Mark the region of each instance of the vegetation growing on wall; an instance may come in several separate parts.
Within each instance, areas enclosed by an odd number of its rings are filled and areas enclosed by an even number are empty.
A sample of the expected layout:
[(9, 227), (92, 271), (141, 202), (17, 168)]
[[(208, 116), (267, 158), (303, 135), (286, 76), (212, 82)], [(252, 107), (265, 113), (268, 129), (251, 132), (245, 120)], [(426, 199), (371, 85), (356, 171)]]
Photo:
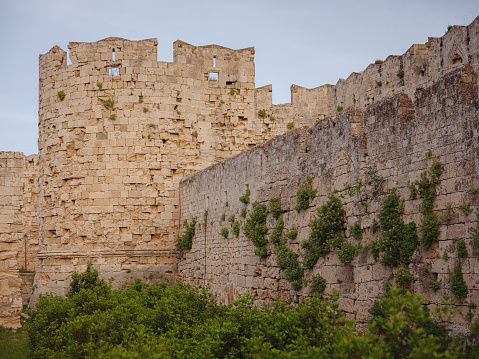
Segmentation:
[(196, 222), (197, 218), (195, 217), (194, 216), (189, 225), (187, 220), (185, 220), (184, 224), (185, 230), (184, 234), (181, 236), (179, 236), (177, 241), (176, 246), (178, 250), (190, 250), (192, 247), (192, 241), (195, 234), (196, 226)]
[(399, 195), (394, 192), (386, 197), (382, 208), (379, 213), (379, 222), (380, 234), (378, 240), (370, 244), (371, 251), (376, 260), (380, 260), (384, 265), (396, 266), (401, 263), (408, 263), (410, 258), (419, 244), (418, 239), (416, 226), (414, 222), (411, 222), (406, 225), (402, 219), (402, 215), (404, 211), (403, 204), (400, 199)]
[(306, 182), (303, 187), (298, 188), (297, 193), (297, 203), (295, 208), (298, 213), (305, 209), (309, 208), (310, 202), (312, 200), (316, 197), (317, 190), (312, 188), (312, 177), (308, 175), (306, 179)]
[(239, 197), (240, 202), (244, 203), (245, 205), (249, 204), (250, 200), (250, 195), (251, 193), (249, 187), (247, 187), (246, 190), (245, 194)]
[(424, 199), (421, 206), (421, 212), (423, 216), (420, 226), (421, 238), (422, 245), (427, 249), (431, 248), (432, 243), (438, 239), (440, 230), (437, 216), (433, 211), (434, 206), (433, 202), (436, 192), (437, 187), (440, 181), (439, 178), (444, 170), (443, 165), (438, 161), (434, 161), (429, 170), (422, 172), (420, 180), (415, 181), (415, 185), (417, 186), (419, 195)]
[[(245, 236), (251, 240), (256, 247), (255, 254), (261, 257), (267, 257), (267, 251), (265, 247), (268, 242), (268, 239), (264, 237), (268, 230), (265, 224), (267, 215), (267, 209), (265, 204), (260, 204), (257, 202), (253, 202), (253, 209), (249, 217), (246, 221), (244, 227), (244, 232)], [(248, 199), (249, 201), (249, 194)]]
[(450, 278), (450, 288), (452, 292), (457, 298), (464, 299), (467, 297), (468, 293), (468, 287), (464, 280), (463, 276), (462, 267), (461, 265), (456, 265), (454, 269), (454, 271)]
[(305, 250), (303, 257), (303, 266), (306, 268), (312, 268), (316, 263), (320, 256), (328, 254), (331, 250), (331, 246), (338, 249), (341, 257), (348, 262), (351, 255), (357, 251), (357, 248), (352, 248), (352, 251), (350, 245), (345, 243), (346, 239), (341, 235), (344, 230), (345, 213), (340, 201), (335, 195), (331, 194), (328, 200), (319, 207), (316, 215), (309, 224), (311, 231), (308, 240), (303, 241), (301, 245)]

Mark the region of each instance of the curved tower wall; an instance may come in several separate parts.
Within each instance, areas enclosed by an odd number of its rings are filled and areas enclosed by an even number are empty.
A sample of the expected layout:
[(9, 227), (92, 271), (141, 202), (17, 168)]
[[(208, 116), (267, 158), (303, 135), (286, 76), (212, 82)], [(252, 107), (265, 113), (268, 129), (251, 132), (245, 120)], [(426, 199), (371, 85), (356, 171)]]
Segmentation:
[(93, 43), (69, 43), (71, 65), (67, 65), (67, 53), (56, 46), (40, 58), (39, 121), (40, 192), (39, 199), (40, 225), (40, 264), (35, 281), (34, 303), (39, 294), (49, 292), (65, 295), (72, 270), (82, 270), (90, 260), (106, 279), (114, 278), (113, 286), (122, 285), (138, 277), (151, 281), (175, 278), (175, 241), (180, 226), (179, 215), (178, 184), (181, 178), (234, 155), (272, 136), (271, 126), (257, 119), (254, 103), (254, 49), (233, 50), (214, 45), (197, 48), (178, 40), (174, 45), (174, 62), (157, 62), (157, 40), (132, 41), (116, 38), (109, 38)]

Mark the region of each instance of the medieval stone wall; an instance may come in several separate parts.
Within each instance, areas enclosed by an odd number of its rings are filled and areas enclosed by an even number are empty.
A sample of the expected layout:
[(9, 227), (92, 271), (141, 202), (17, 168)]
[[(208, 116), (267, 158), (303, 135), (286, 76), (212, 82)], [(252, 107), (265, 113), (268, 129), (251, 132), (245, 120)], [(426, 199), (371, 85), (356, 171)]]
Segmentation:
[[(139, 41), (111, 38), (91, 43), (69, 43), (71, 65), (67, 65), (67, 53), (57, 46), (39, 58), (39, 155), (25, 157), (19, 153), (2, 153), (1, 199), (2, 277), (4, 301), (18, 315), (18, 271), (27, 257), (27, 270), (37, 269), (32, 304), (41, 293), (65, 294), (73, 270), (83, 270), (90, 259), (106, 279), (113, 278), (115, 287), (140, 277), (147, 281), (175, 280), (177, 268), (175, 242), (181, 226), (178, 187), (182, 178), (222, 161), (295, 128), (320, 122), (314, 129), (336, 123), (325, 119), (336, 112), (338, 106), (356, 108), (335, 117), (340, 119), (351, 114), (351, 133), (358, 137), (362, 130), (362, 110), (382, 99), (404, 93), (412, 100), (419, 89), (428, 87), (449, 71), (466, 63), (478, 70), (478, 18), (468, 26), (453, 26), (442, 38), (430, 38), (425, 45), (413, 45), (403, 56), (390, 56), (381, 64), (372, 64), (364, 72), (352, 74), (348, 79), (311, 89), (293, 85), (291, 89), (291, 103), (272, 106), (272, 85), (255, 88), (254, 48), (235, 50), (215, 45), (194, 46), (178, 40), (173, 45), (173, 63), (157, 61), (157, 41), (153, 39)], [(281, 180), (289, 188), (292, 177), (302, 181), (303, 168), (299, 168), (279, 168), (289, 175)], [(345, 135), (332, 145), (335, 156), (352, 143)], [(223, 190), (205, 196), (206, 207), (211, 206), (207, 196), (219, 203), (228, 195)], [(302, 151), (309, 147), (305, 129), (288, 136), (299, 136)], [(298, 151), (285, 136), (272, 142)], [(241, 174), (235, 170), (225, 183), (227, 188)], [(338, 165), (335, 176), (344, 175), (350, 171)], [(28, 235), (26, 257), (24, 250), (24, 234)], [(201, 280), (194, 276), (189, 279), (198, 283), (207, 278), (204, 274)], [(395, 98), (408, 103), (402, 95)], [(255, 281), (261, 280), (255, 271)], [(234, 254), (240, 247), (230, 249)], [(243, 192), (240, 185), (235, 191)]]
[[(339, 290), (341, 307), (362, 324), (369, 319), (368, 309), (381, 291), (383, 280), (393, 283), (398, 268), (386, 266), (374, 260), (368, 245), (379, 236), (370, 229), (387, 195), (394, 187), (404, 202), (404, 221), (421, 222), (421, 198), (411, 199), (408, 184), (417, 180), (433, 161), (441, 161), (444, 167), (434, 204), (434, 211), (439, 215), (451, 204), (451, 220), (441, 222), (439, 240), (428, 251), (419, 246), (408, 267), (414, 277), (412, 291), (423, 294), (432, 310), (444, 293), (450, 295), (450, 273), (457, 264), (461, 264), (469, 292), (466, 300), (453, 299), (459, 310), (454, 320), (457, 331), (466, 328), (467, 302), (479, 302), (479, 260), (472, 255), (470, 230), (476, 225), (476, 217), (471, 213), (460, 209), (466, 202), (477, 211), (479, 203), (479, 106), (476, 74), (469, 65), (447, 74), (430, 87), (417, 90), (412, 98), (405, 94), (398, 94), (374, 103), (365, 109), (351, 109), (318, 122), (312, 128), (304, 127), (275, 138), (267, 143), (187, 177), (180, 182), (181, 221), (198, 219), (192, 250), (182, 252), (178, 265), (179, 279), (197, 286), (208, 284), (221, 300), (227, 302), (248, 291), (254, 295), (258, 304), (268, 304), (277, 296), (291, 303), (297, 303), (311, 295), (307, 286), (296, 292), (277, 265), (272, 243), (267, 245), (268, 255), (264, 260), (254, 254), (254, 245), (243, 233), (245, 219), (239, 216), (244, 207), (251, 214), (252, 202), (267, 203), (272, 197), (280, 197), (285, 226), (283, 234), (297, 228), (298, 234), (296, 240), (288, 240), (288, 247), (297, 253), (304, 253), (299, 244), (308, 238), (310, 231), (308, 224), (329, 194), (337, 190), (344, 194), (344, 184), (361, 180), (365, 184), (362, 194), (347, 195), (341, 200), (346, 211), (346, 228), (358, 221), (364, 231), (361, 241), (353, 239), (347, 230), (348, 240), (353, 244), (362, 243), (363, 251), (348, 265), (342, 265), (334, 251), (319, 260), (312, 270), (305, 269), (306, 281), (319, 272), (327, 281), (326, 293)], [(298, 188), (304, 184), (308, 175), (312, 177), (312, 185), (318, 192), (309, 209), (299, 213), (295, 210)], [(456, 253), (456, 238), (465, 240), (469, 255), (461, 260)], [(228, 219), (232, 215), (242, 223), (239, 237), (234, 236)], [(429, 286), (430, 277), (422, 275), (424, 267), (442, 285), (436, 293)], [(245, 193), (247, 186), (251, 192), (249, 206), (240, 202), (239, 197)], [(270, 235), (275, 224), (271, 213), (266, 220)], [(220, 234), (222, 227), (230, 230), (227, 239)], [(442, 257), (447, 251), (449, 259)]]
[[(20, 314), (22, 310), (22, 280), (20, 271), (25, 268), (25, 260), (27, 264), (27, 270), (34, 271), (37, 263), (36, 255), (38, 251), (38, 223), (35, 218), (35, 213), (38, 213), (35, 198), (37, 194), (36, 184), (28, 179), (38, 177), (36, 170), (32, 163), (37, 161), (35, 154), (26, 158), (21, 152), (0, 152), (0, 324), (9, 327), (20, 327)], [(27, 240), (27, 258), (25, 258), (25, 233), (29, 236)]]

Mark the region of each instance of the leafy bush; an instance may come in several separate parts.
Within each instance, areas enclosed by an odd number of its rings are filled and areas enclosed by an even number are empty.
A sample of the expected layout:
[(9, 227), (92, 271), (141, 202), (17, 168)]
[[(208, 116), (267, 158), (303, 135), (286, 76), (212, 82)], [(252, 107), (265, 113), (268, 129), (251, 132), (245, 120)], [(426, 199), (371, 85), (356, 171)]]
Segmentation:
[(243, 208), (241, 212), (241, 217), (246, 218), (247, 214), (247, 209), (245, 208)]
[(259, 109), (258, 116), (260, 118), (264, 118), (262, 119), (266, 118), (267, 114), (266, 115), (266, 111), (265, 109), (261, 109), (260, 111)]
[(297, 193), (297, 203), (295, 209), (298, 213), (305, 209), (309, 208), (310, 202), (312, 200), (315, 198), (317, 191), (316, 189), (313, 189), (311, 184), (313, 179), (309, 176), (307, 176), (306, 182), (303, 187), (298, 188)]
[(467, 297), (468, 293), (468, 287), (464, 280), (462, 271), (462, 267), (460, 265), (456, 265), (454, 269), (454, 273), (451, 275), (450, 280), (450, 287), (452, 292), (457, 298), (464, 299)]
[[(40, 297), (36, 311), (31, 311), (25, 327), (30, 336), (31, 358), (284, 358), (461, 358), (477, 357), (477, 325), (473, 324), (471, 335), (452, 338), (449, 333), (447, 316), (451, 313), (448, 304), (438, 309), (440, 324), (434, 323), (422, 304), (422, 297), (408, 292), (403, 294), (393, 288), (376, 301), (374, 315), (365, 333), (354, 332), (355, 321), (346, 320), (344, 311), (339, 309), (337, 292), (333, 292), (329, 298), (323, 300), (318, 294), (295, 307), (289, 306), (278, 299), (268, 309), (255, 306), (251, 295), (244, 295), (228, 305), (219, 304), (206, 287), (200, 290), (181, 283), (170, 287), (165, 283), (146, 285), (138, 280), (129, 286), (114, 291), (106, 282), (99, 280), (94, 287), (84, 287), (64, 298), (51, 295)], [(321, 278), (316, 276), (319, 292), (323, 285)]]
[(293, 240), (296, 239), (298, 233), (297, 230), (293, 230), (285, 234), (286, 237)]
[(338, 105), (336, 109), (336, 112), (340, 112), (343, 111), (343, 106), (339, 105)]
[(437, 216), (433, 211), (434, 203), (433, 205), (433, 200), (436, 194), (436, 189), (440, 181), (439, 178), (444, 170), (443, 165), (438, 161), (434, 161), (431, 166), (429, 171), (425, 171), (421, 173), (421, 179), (416, 181), (415, 184), (418, 188), (418, 193), (422, 196), (423, 200), (421, 207), (421, 211), (424, 216), (420, 225), (421, 240), (425, 248), (429, 249), (433, 242), (438, 239), (440, 230)]
[(63, 91), (59, 91), (58, 90), (57, 95), (61, 102), (62, 101), (65, 99), (66, 95), (67, 94)]
[(409, 270), (405, 268), (399, 268), (395, 276), (395, 278), (396, 284), (404, 289), (409, 288), (413, 280), (413, 277)]
[(310, 284), (311, 293), (323, 293), (326, 287), (326, 280), (319, 274), (316, 275), (314, 275), (311, 280), (311, 286)]
[(468, 255), (468, 253), (465, 242), (464, 240), (459, 240), (456, 245), (458, 256), (461, 258), (466, 258)]
[(417, 235), (417, 231), (415, 223), (411, 222), (406, 225), (402, 219), (403, 209), (403, 205), (398, 194), (394, 192), (385, 197), (383, 208), (379, 211), (380, 236), (378, 240), (372, 248), (374, 257), (378, 259), (382, 252), (381, 260), (383, 264), (387, 265), (396, 266), (400, 263), (408, 263), (410, 258), (419, 244)]
[(237, 237), (239, 236), (240, 230), (240, 223), (239, 221), (235, 221), (232, 225), (232, 233)]
[(114, 101), (110, 98), (106, 100), (103, 100), (102, 103), (106, 110), (111, 109), (112, 109), (114, 105)]
[(331, 193), (328, 200), (319, 207), (317, 211), (317, 216), (314, 217), (309, 224), (311, 231), (308, 240), (303, 241), (301, 245), (306, 251), (303, 255), (303, 265), (307, 268), (312, 268), (316, 263), (320, 256), (323, 256), (331, 252), (330, 243), (335, 236), (340, 234), (344, 230), (345, 216), (345, 212), (341, 205), (341, 201)]
[(350, 235), (354, 238), (358, 240), (362, 238), (363, 231), (359, 222), (357, 222), (350, 226)]
[(287, 124), (287, 129), (289, 129), (290, 130), (294, 128), (294, 122), (290, 122), (288, 123)]
[(195, 234), (196, 226), (196, 217), (194, 217), (189, 225), (186, 219), (184, 223), (185, 231), (185, 233), (181, 236), (179, 236), (177, 241), (176, 246), (178, 250), (190, 250), (192, 247), (192, 241)]
[(227, 238), (229, 233), (228, 229), (224, 227), (222, 228), (221, 229), (220, 234), (225, 238)]
[(269, 202), (269, 210), (270, 212), (273, 216), (276, 221), (284, 212), (281, 208), (281, 198), (279, 197), (275, 197), (277, 198), (272, 198)]
[(253, 205), (253, 210), (250, 215), (250, 216), (246, 221), (244, 227), (244, 232), (245, 236), (251, 240), (255, 246), (259, 250), (254, 252), (258, 255), (260, 254), (261, 258), (266, 256), (266, 250), (264, 247), (269, 241), (264, 237), (268, 230), (265, 225), (267, 213), (266, 205), (255, 202)]
[[(246, 188), (246, 193), (242, 196), (239, 197), (239, 200), (246, 205), (249, 204), (250, 200), (250, 192), (251, 194), (249, 187)], [(243, 217), (245, 217), (244, 215)]]

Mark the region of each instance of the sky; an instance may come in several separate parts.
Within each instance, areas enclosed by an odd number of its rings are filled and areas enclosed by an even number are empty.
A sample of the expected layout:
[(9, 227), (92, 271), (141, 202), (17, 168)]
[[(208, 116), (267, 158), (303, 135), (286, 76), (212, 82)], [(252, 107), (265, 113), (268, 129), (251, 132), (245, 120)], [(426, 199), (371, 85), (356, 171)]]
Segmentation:
[(448, 25), (468, 25), (479, 13), (479, 0), (403, 0), (399, 1), (379, 0), (338, 0), (334, 1), (312, 0), (211, 0), (207, 1), (195, 0), (114, 0), (82, 0), (78, 1), (60, 0), (0, 0), (0, 67), (3, 71), (0, 83), (0, 151), (20, 151), (28, 155), (37, 152), (38, 126), (38, 55), (48, 52), (56, 44), (66, 51), (69, 42), (93, 42), (109, 37), (120, 37), (132, 40), (158, 38), (158, 61), (173, 61), (173, 42), (179, 39), (196, 46), (215, 44), (235, 49), (255, 46), (256, 87), (272, 84), (274, 104), (290, 102), (290, 86), (294, 84), (310, 88), (328, 83), (335, 84), (339, 78), (346, 78), (353, 72), (360, 72), (377, 59), (384, 59), (389, 55), (401, 55), (414, 43), (426, 43), (429, 37), (441, 37), (446, 31)]

